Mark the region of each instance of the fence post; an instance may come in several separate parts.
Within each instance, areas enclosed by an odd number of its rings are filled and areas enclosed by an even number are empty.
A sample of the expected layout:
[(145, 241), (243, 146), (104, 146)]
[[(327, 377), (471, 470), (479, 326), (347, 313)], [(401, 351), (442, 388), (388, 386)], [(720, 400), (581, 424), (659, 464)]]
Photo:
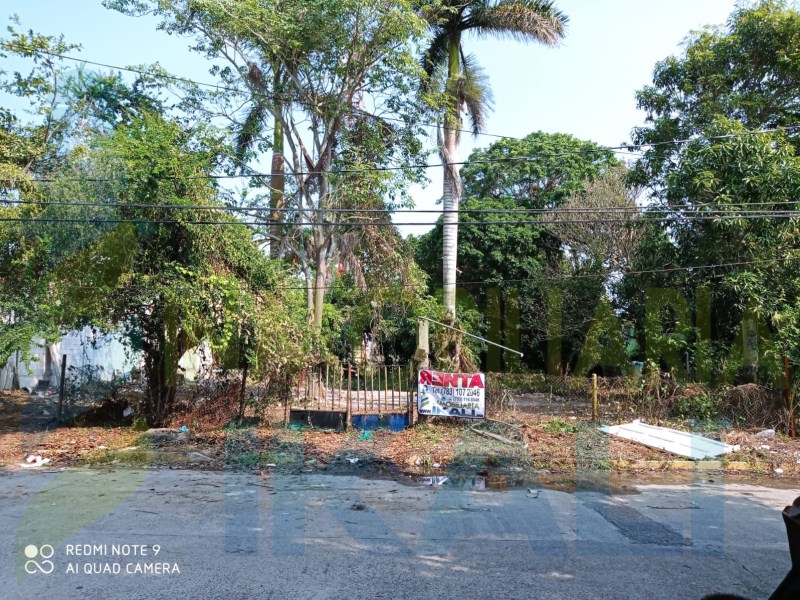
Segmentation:
[(394, 411), (395, 409), (395, 392), (394, 379), (387, 371), (387, 381), (390, 377), (391, 379), (391, 392), (392, 406), (391, 410)]
[(593, 374), (592, 379), (592, 409), (593, 421), (598, 421), (598, 385), (597, 374)]
[(242, 421), (244, 417), (245, 406), (246, 392), (246, 385), (248, 373), (248, 363), (249, 362), (245, 361), (242, 373), (242, 379), (240, 392), (239, 405), (239, 416), (240, 426)]
[(409, 383), (407, 395), (407, 401), (408, 423), (409, 427), (413, 426), (414, 410), (414, 398), (415, 380), (413, 364), (409, 362)]
[(337, 406), (342, 403), (342, 393), (344, 385), (343, 380), (344, 382), (344, 368), (340, 363), (339, 368), (339, 384), (338, 401)]
[(398, 389), (398, 409), (402, 408), (402, 366), (398, 365), (397, 379)]
[(352, 370), (350, 364), (348, 364), (347, 396), (346, 413), (346, 417), (345, 430), (348, 431), (350, 430), (351, 412), (351, 398)]
[(293, 392), (291, 388), (294, 386), (290, 386), (290, 390), (289, 391), (288, 396), (285, 401), (284, 416), (284, 428), (288, 429), (289, 427), (290, 411), (290, 407), (293, 401), (292, 398)]
[[(417, 342), (417, 348), (414, 355), (414, 361), (417, 372), (422, 369), (427, 369), (429, 366), (429, 354), (430, 350), (429, 337), (429, 322), (424, 319), (418, 319)], [(417, 414), (419, 422), (427, 422), (427, 416)], [(412, 405), (412, 422), (413, 418), (414, 405)]]
[(791, 381), (790, 364), (788, 354), (785, 354), (784, 358), (785, 376), (785, 382), (786, 386), (785, 395), (786, 402), (789, 413), (789, 419), (788, 424), (792, 440), (796, 438), (794, 408), (792, 400), (791, 389)]
[(63, 417), (63, 405), (65, 393), (65, 383), (66, 371), (67, 355), (63, 353), (62, 357), (60, 377), (59, 394), (58, 417), (58, 421), (61, 422)]

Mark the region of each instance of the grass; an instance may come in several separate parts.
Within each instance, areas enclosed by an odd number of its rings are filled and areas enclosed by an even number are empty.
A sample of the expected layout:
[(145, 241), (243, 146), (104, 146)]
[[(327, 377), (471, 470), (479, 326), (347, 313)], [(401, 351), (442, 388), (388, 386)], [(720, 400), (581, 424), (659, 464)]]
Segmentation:
[(557, 417), (548, 421), (542, 426), (545, 431), (554, 434), (574, 434), (578, 432), (578, 428), (576, 424), (562, 418)]
[(141, 449), (141, 450), (122, 451), (110, 450), (100, 450), (89, 453), (83, 456), (79, 464), (83, 466), (98, 466), (112, 464), (118, 464), (123, 466), (138, 467), (153, 465), (156, 454), (153, 451)]

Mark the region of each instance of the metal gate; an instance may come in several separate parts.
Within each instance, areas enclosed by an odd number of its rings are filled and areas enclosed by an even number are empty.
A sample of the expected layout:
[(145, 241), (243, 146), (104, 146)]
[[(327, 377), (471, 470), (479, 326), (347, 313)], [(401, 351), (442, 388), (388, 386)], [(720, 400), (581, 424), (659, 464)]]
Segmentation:
[(340, 415), (343, 424), (346, 428), (355, 415), (407, 415), (412, 416), (416, 389), (416, 376), (414, 368), (406, 365), (364, 364), (360, 365), (346, 364), (324, 364), (306, 368), (302, 371), (292, 394), (291, 415), (287, 414), (287, 421), (304, 418), (310, 422), (315, 415), (307, 414), (313, 412)]

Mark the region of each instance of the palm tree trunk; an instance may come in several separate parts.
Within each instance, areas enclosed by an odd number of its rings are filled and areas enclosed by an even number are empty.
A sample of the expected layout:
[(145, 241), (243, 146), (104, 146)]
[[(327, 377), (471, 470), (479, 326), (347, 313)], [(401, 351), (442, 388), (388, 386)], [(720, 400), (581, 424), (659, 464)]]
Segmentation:
[(443, 190), (443, 294), (443, 300), (446, 311), (454, 320), (456, 312), (456, 282), (458, 235), (458, 211), (460, 199), (459, 165), (454, 164), (457, 147), (455, 132), (450, 128), (445, 128), (444, 137), (445, 158)]
[(448, 62), (448, 76), (447, 89), (451, 96), (447, 105), (444, 123), (444, 135), (442, 153), (442, 161), (444, 165), (443, 196), (443, 284), (443, 302), (447, 314), (454, 320), (456, 315), (456, 290), (458, 231), (458, 211), (461, 193), (460, 170), (457, 163), (459, 110), (458, 101), (455, 95), (455, 86), (459, 73), (459, 53), (460, 39), (455, 35), (450, 42)]
[[(270, 244), (270, 257), (274, 259), (279, 257), (280, 245), (278, 241), (281, 231), (282, 212), (276, 209), (282, 208), (284, 203), (285, 180), (284, 173), (284, 141), (282, 123), (279, 117), (274, 117), (273, 148), (270, 184), (270, 197), (271, 219), (270, 231), (271, 235)], [(274, 70), (274, 83), (273, 90), (278, 94), (280, 72), (277, 66)]]

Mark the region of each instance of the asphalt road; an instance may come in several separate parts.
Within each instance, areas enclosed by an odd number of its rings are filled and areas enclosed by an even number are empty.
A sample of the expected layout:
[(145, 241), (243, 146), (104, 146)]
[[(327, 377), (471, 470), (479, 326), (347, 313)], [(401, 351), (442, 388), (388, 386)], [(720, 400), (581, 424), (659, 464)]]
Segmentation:
[(581, 484), (577, 492), (538, 489), (480, 490), (480, 480), (439, 480), (432, 485), (319, 474), (258, 476), (251, 474), (167, 470), (0, 472), (0, 596), (9, 599), (225, 599), (488, 598), (590, 600), (694, 600), (713, 592), (735, 593), (753, 599), (766, 599), (791, 566), (780, 511), (800, 490), (766, 488), (699, 476), (692, 485), (650, 485), (612, 492), (600, 484)]

